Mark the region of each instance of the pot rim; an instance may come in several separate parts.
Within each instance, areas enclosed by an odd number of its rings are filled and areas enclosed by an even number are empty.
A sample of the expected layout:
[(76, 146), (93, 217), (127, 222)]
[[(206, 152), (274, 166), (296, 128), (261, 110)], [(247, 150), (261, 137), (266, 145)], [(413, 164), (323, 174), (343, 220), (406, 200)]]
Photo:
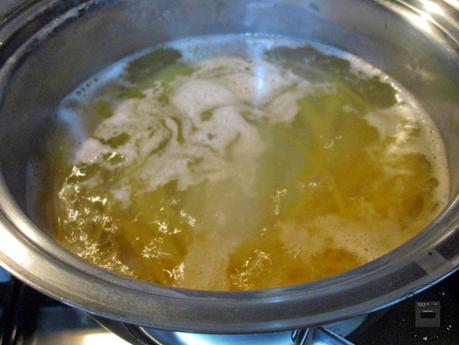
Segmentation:
[[(4, 181), (0, 175), (0, 263), (21, 280), (46, 294), (67, 304), (97, 315), (124, 322), (163, 329), (193, 332), (232, 333), (248, 333), (286, 330), (324, 324), (365, 314), (397, 302), (423, 290), (459, 268), (459, 248), (454, 257), (445, 257), (442, 249), (445, 243), (451, 241), (459, 244), (459, 197), (457, 196), (435, 220), (414, 238), (382, 257), (355, 269), (333, 277), (310, 283), (280, 288), (242, 292), (213, 292), (174, 288), (133, 280), (110, 272), (88, 263), (67, 251), (34, 225), (15, 202)], [(98, 0), (89, 0), (72, 7), (64, 8), (58, 19), (51, 22), (3, 55), (5, 63), (0, 69), (0, 90), (7, 90), (7, 84), (18, 63), (36, 43), (45, 38), (53, 29), (69, 20), (75, 20), (86, 11), (90, 11), (103, 3)], [(0, 35), (8, 36), (20, 29), (22, 21), (30, 21), (57, 5), (59, 0), (49, 2), (43, 0), (24, 8), (23, 12), (0, 24)], [(407, 10), (406, 2), (398, 1), (387, 2), (378, 0), (373, 3), (391, 10)]]

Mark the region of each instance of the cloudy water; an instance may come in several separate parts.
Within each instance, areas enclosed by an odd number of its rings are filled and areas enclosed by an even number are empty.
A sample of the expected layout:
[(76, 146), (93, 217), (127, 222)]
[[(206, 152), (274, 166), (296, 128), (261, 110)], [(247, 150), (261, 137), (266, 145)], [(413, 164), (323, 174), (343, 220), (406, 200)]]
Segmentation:
[(180, 287), (209, 290), (245, 290), (277, 287), (317, 280), (349, 270), (381, 256), (413, 237), (434, 218), (446, 203), (448, 196), (448, 174), (443, 146), (433, 122), (393, 80), (355, 56), (319, 45), (272, 36), (227, 35), (202, 37), (172, 42), (137, 54), (109, 67), (89, 80), (62, 101), (57, 112), (56, 126), (38, 163), (40, 173), (36, 207), (53, 236), (68, 249), (85, 259), (112, 271), (146, 281)]

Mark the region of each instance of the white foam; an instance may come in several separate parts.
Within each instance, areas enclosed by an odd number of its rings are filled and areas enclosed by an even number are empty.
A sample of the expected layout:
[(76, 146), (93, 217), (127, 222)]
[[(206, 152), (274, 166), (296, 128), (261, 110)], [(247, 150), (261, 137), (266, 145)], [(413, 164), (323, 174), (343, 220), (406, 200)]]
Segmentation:
[(290, 251), (295, 257), (301, 257), (307, 260), (315, 255), (328, 249), (333, 248), (345, 250), (356, 255), (364, 262), (368, 262), (385, 254), (399, 245), (411, 235), (407, 234), (403, 240), (403, 234), (398, 224), (389, 221), (379, 220), (374, 222), (368, 221), (359, 221), (347, 219), (334, 215), (318, 216), (309, 223), (300, 226), (294, 223), (280, 224), (282, 230), (281, 237), (282, 242), (286, 249)]
[(111, 147), (103, 144), (98, 140), (93, 138), (88, 138), (79, 146), (76, 152), (75, 157), (76, 162), (92, 162), (96, 160), (100, 155), (104, 153), (108, 153), (112, 151)]
[[(449, 179), (448, 166), (443, 144), (439, 132), (431, 118), (420, 108), (411, 96), (397, 85), (392, 84), (398, 91), (398, 102), (395, 106), (366, 114), (365, 118), (370, 125), (378, 130), (380, 137), (384, 140), (390, 137), (393, 140), (386, 150), (385, 154), (388, 158), (391, 157), (397, 158), (401, 155), (410, 154), (422, 154), (432, 164), (433, 174), (438, 180), (438, 185), (434, 192), (434, 196), (440, 205), (446, 205), (449, 197)], [(415, 136), (411, 135), (413, 130), (420, 131)], [(393, 174), (404, 173), (398, 170), (392, 172)], [(383, 167), (388, 174), (390, 167)]]
[(216, 82), (209, 80), (195, 79), (193, 78), (180, 85), (171, 98), (171, 101), (183, 115), (188, 117), (194, 121), (200, 122), (199, 115), (205, 111), (214, 108), (235, 103), (236, 97), (228, 89)]
[[(230, 178), (238, 178), (245, 191), (249, 193), (255, 174), (257, 158), (263, 153), (264, 145), (255, 126), (247, 121), (240, 111), (250, 109), (257, 114), (257, 107), (265, 105), (272, 111), (258, 112), (272, 122), (288, 122), (293, 120), (297, 111), (296, 100), (311, 88), (307, 83), (299, 83), (297, 78), (290, 72), (268, 63), (234, 57), (208, 59), (197, 64), (196, 70), (190, 77), (178, 79), (170, 85), (170, 105), (164, 105), (158, 99), (163, 90), (163, 85), (157, 85), (144, 91), (145, 97), (141, 99), (128, 99), (117, 104), (111, 117), (102, 121), (94, 130), (91, 136), (81, 144), (76, 153), (76, 162), (93, 162), (104, 153), (116, 151), (125, 157), (122, 165), (136, 167), (127, 171), (144, 181), (148, 181), (149, 188), (153, 190), (172, 181), (177, 181), (178, 190), (184, 190), (205, 180), (210, 181), (224, 180)], [(121, 134), (129, 136), (127, 141), (115, 149), (103, 143)], [(126, 205), (130, 197), (128, 191), (115, 188), (114, 196)], [(287, 89), (295, 84), (294, 90)]]

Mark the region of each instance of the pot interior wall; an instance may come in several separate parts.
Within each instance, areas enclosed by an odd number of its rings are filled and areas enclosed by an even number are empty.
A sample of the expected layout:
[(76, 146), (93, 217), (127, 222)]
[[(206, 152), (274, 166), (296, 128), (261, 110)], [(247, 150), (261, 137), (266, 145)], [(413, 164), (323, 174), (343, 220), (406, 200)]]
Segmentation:
[[(319, 42), (347, 50), (373, 64), (399, 81), (419, 102), (435, 121), (444, 139), (450, 168), (452, 197), (459, 191), (459, 73), (456, 57), (443, 36), (429, 23), (414, 16), (403, 17), (371, 1), (347, 0), (304, 1), (300, 0), (234, 0), (230, 1), (216, 0), (119, 0), (115, 1), (88, 1), (76, 9), (71, 9), (72, 2), (60, 2), (43, 15), (38, 14), (21, 31), (24, 42), (9, 58), (5, 66), (15, 65), (6, 86), (2, 91), (2, 102), (0, 110), (0, 142), (1, 146), (0, 159), (6, 183), (21, 207), (26, 208), (27, 192), (27, 163), (50, 129), (57, 105), (63, 97), (97, 71), (127, 55), (162, 42), (182, 37), (222, 33), (264, 33), (290, 36)], [(6, 41), (4, 49), (16, 43), (12, 38)], [(58, 12), (57, 20), (51, 21)]]

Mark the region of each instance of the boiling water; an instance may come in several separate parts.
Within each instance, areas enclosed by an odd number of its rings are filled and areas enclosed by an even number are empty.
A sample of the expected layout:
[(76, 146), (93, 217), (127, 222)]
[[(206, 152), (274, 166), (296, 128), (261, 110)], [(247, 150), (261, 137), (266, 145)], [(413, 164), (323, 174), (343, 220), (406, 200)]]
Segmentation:
[(137, 279), (179, 287), (212, 290), (245, 290), (285, 286), (324, 278), (353, 268), (381, 256), (414, 236), (442, 209), (448, 197), (448, 177), (444, 151), (436, 127), (410, 97), (387, 76), (354, 56), (325, 47), (278, 37), (237, 35), (225, 35), (177, 41), (130, 57), (104, 70), (64, 99), (59, 108), (56, 126), (40, 160), (40, 191), (35, 205), (54, 237), (67, 248), (90, 262)]

